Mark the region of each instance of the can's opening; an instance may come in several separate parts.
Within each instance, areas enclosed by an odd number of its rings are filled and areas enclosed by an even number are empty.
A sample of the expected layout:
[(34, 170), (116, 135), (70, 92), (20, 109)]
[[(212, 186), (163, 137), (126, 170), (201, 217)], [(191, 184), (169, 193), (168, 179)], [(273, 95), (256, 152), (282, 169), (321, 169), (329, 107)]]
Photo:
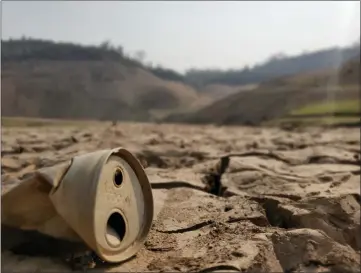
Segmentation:
[(119, 246), (122, 240), (123, 240), (126, 233), (126, 225), (125, 221), (123, 217), (120, 213), (116, 212), (115, 212), (110, 215), (110, 216), (107, 222), (106, 238), (109, 244), (115, 247)]
[(114, 179), (113, 179), (115, 186), (120, 187), (123, 182), (123, 173), (121, 169), (119, 168), (117, 168), (114, 174)]

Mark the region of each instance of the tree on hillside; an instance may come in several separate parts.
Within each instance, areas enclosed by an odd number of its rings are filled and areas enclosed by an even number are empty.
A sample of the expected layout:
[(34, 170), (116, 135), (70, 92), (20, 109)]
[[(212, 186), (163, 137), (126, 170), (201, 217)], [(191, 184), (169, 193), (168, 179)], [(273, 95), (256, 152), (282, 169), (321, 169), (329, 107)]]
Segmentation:
[(143, 63), (145, 59), (146, 55), (145, 51), (141, 50), (137, 50), (139, 51), (136, 51), (134, 55), (135, 55), (135, 58), (139, 63), (143, 64)]
[(119, 45), (116, 49), (116, 51), (119, 55), (123, 57), (124, 55), (123, 47)]
[(103, 41), (100, 45), (100, 48), (106, 50), (110, 50), (112, 47), (111, 42), (108, 40)]
[(274, 54), (269, 57), (268, 62), (276, 61), (281, 60), (287, 58), (287, 57), (284, 53), (280, 52), (275, 54)]

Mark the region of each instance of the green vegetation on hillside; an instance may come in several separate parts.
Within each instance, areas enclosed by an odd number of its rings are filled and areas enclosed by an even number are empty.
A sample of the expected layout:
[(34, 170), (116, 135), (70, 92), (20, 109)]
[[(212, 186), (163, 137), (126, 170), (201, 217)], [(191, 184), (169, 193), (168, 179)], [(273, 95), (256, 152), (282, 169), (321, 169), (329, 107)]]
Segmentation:
[(298, 126), (342, 126), (346, 125), (351, 126), (349, 125), (359, 126), (361, 121), (359, 117), (321, 117), (319, 118), (311, 118), (313, 119), (305, 118), (283, 118), (277, 119), (263, 123), (262, 125), (269, 126), (285, 126), (289, 125)]
[(360, 100), (356, 99), (352, 100), (341, 100), (331, 101), (327, 102), (311, 103), (292, 111), (287, 117), (282, 118), (266, 123), (269, 125), (280, 125), (291, 124), (300, 126), (323, 125), (329, 126), (344, 125), (355, 125), (355, 126), (360, 124)]
[(291, 115), (306, 115), (327, 114), (331, 114), (336, 112), (341, 113), (349, 114), (360, 113), (360, 101), (358, 100), (338, 100), (340, 101), (335, 101), (316, 103), (309, 104), (302, 107), (298, 109), (291, 111)]
[(24, 38), (20, 40), (2, 40), (1, 44), (2, 50), (1, 59), (3, 63), (11, 61), (45, 60), (74, 61), (121, 61), (127, 65), (132, 66), (140, 66), (139, 62), (131, 58), (124, 55), (121, 47), (116, 48), (108, 43), (105, 42), (98, 46), (87, 46), (70, 43), (56, 42), (38, 39)]

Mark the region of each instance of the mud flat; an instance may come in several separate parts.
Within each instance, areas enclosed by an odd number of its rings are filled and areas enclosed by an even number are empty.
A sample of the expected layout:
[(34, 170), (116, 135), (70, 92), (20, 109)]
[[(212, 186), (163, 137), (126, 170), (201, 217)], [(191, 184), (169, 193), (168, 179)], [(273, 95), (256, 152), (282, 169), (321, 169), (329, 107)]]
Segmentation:
[[(145, 166), (152, 185), (155, 203), (155, 218), (151, 232), (143, 248), (133, 259), (119, 265), (111, 266), (103, 265), (97, 270), (110, 272), (133, 271), (182, 271), (213, 272), (217, 271), (278, 272), (359, 272), (361, 239), (360, 224), (360, 131), (356, 128), (307, 128), (288, 131), (275, 128), (203, 126), (120, 123), (114, 126), (104, 123), (96, 126), (76, 127), (2, 127), (2, 192), (6, 191), (29, 173), (38, 168), (53, 165), (66, 160), (78, 154), (104, 148), (122, 146), (133, 152)], [(2, 270), (31, 272), (54, 271), (70, 271), (69, 266), (58, 257), (21, 252), (21, 243), (15, 251), (2, 251)]]

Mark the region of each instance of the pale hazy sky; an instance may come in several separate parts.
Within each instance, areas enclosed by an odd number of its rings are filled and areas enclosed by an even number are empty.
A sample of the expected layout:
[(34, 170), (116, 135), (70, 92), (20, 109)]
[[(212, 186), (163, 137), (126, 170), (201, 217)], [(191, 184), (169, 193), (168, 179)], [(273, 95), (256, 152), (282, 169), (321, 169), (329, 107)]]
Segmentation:
[(92, 1), (3, 1), (2, 6), (2, 38), (26, 36), (87, 44), (98, 44), (106, 39), (117, 45), (122, 45), (127, 53), (143, 49), (146, 53), (146, 60), (181, 71), (192, 67), (203, 68), (237, 68), (263, 61), (272, 54), (282, 52), (290, 55), (337, 45), (347, 45), (357, 40), (360, 35), (360, 1), (321, 1), (297, 2), (293, 1), (267, 2), (246, 1), (220, 2), (213, 1), (191, 2), (182, 2), (166, 1), (160, 2)]

